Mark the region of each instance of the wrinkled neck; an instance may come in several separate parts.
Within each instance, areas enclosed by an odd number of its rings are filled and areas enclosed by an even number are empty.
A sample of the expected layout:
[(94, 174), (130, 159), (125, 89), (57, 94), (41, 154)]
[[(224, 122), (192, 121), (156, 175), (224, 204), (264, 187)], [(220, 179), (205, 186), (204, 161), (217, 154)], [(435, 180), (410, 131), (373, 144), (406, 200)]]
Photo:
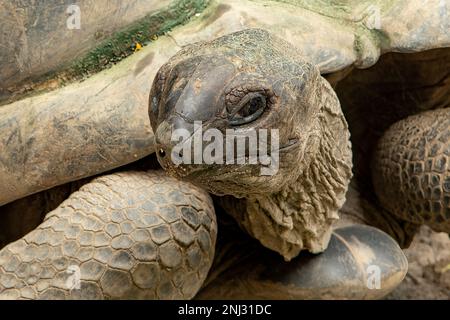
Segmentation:
[(278, 192), (267, 195), (260, 195), (249, 197), (233, 208), (226, 208), (236, 218), (240, 225), (265, 246), (280, 253), (285, 259), (289, 260), (298, 255), (301, 250), (306, 250), (316, 253), (326, 249), (331, 235), (332, 225), (338, 218), (338, 211), (344, 204), (346, 192), (352, 176), (352, 157), (349, 131), (337, 97), (328, 82), (320, 77), (317, 84), (317, 89), (312, 98), (319, 104), (317, 121), (309, 138), (304, 157), (304, 163), (309, 163), (300, 174), (294, 183), (286, 185)]

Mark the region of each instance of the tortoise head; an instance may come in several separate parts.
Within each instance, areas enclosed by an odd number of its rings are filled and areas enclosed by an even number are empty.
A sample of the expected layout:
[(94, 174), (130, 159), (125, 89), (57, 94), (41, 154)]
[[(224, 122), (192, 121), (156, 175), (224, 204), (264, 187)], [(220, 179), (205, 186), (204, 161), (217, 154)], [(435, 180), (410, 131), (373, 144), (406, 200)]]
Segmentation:
[(157, 148), (157, 156), (161, 165), (169, 174), (194, 183), (217, 195), (229, 195), (244, 197), (252, 194), (271, 193), (281, 190), (284, 185), (294, 182), (309, 164), (310, 154), (315, 152), (316, 146), (319, 106), (316, 102), (318, 85), (322, 79), (318, 70), (304, 59), (290, 44), (260, 29), (249, 29), (219, 38), (211, 42), (197, 43), (186, 47), (162, 66), (155, 78), (150, 95), (149, 113)]

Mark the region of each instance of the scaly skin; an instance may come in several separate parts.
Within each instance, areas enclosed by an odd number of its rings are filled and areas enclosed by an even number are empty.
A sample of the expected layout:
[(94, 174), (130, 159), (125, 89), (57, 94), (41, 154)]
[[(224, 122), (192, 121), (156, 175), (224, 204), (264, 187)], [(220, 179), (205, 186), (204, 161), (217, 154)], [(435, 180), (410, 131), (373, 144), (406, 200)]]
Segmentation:
[[(347, 125), (331, 86), (320, 75), (318, 69), (308, 62), (290, 45), (262, 30), (248, 30), (206, 43), (196, 44), (185, 48), (158, 72), (151, 96), (151, 119), (158, 147), (170, 155), (170, 122), (190, 129), (193, 120), (205, 120), (209, 126), (223, 129), (228, 128), (229, 112), (240, 106), (239, 102), (249, 94), (265, 95), (269, 104), (261, 119), (250, 124), (251, 128), (280, 129), (280, 170), (273, 176), (261, 176), (259, 166), (246, 165), (193, 167), (185, 166), (176, 167), (159, 151), (159, 161), (168, 172), (191, 181), (211, 192), (220, 195), (244, 196), (243, 202), (229, 197), (231, 205), (227, 211), (253, 236), (265, 246), (280, 253), (283, 257), (271, 252), (269, 283), (275, 283), (261, 292), (247, 288), (246, 297), (276, 298), (363, 298), (371, 296), (364, 280), (367, 276), (366, 266), (373, 264), (382, 266), (383, 295), (393, 289), (402, 279), (406, 270), (404, 254), (391, 238), (373, 228), (358, 226), (349, 229), (348, 241), (335, 241), (338, 231), (332, 239), (332, 246), (320, 256), (310, 256), (316, 267), (308, 269), (309, 264), (295, 258), (302, 249), (318, 252), (325, 250), (331, 237), (332, 227), (343, 204), (351, 174), (351, 151)], [(176, 222), (159, 225), (158, 214), (167, 219), (165, 209), (158, 205), (148, 207), (146, 199), (153, 199), (163, 206), (177, 207), (179, 191), (167, 192), (157, 190), (163, 185), (184, 191), (176, 180), (161, 176), (158, 183), (145, 183), (147, 174), (132, 173), (136, 185), (147, 185), (143, 189), (130, 187), (114, 175), (98, 179), (84, 187), (80, 193), (76, 193), (49, 216), (41, 228), (3, 250), (4, 260), (3, 291), (4, 297), (49, 298), (192, 298), (202, 283), (210, 265), (191, 266), (190, 248), (182, 251), (175, 243), (189, 245), (193, 240), (188, 229), (178, 231)], [(146, 270), (142, 271), (134, 248), (141, 240), (128, 236), (132, 225), (125, 222), (120, 224), (122, 234), (111, 240), (108, 225), (122, 216), (115, 209), (122, 208), (127, 219), (142, 219), (129, 216), (128, 206), (136, 200), (142, 201), (144, 209), (154, 210), (150, 221), (145, 221), (153, 243), (160, 244), (159, 249), (144, 261)], [(87, 228), (96, 227), (89, 214), (110, 217), (98, 239), (92, 232), (72, 234), (74, 226), (82, 216), (81, 226)], [(58, 274), (40, 270), (34, 259), (49, 244), (60, 247), (52, 251), (56, 256), (43, 261), (58, 270)], [(262, 266), (270, 260), (255, 259), (238, 276), (245, 282), (263, 270)], [(206, 241), (204, 262), (211, 260), (215, 228), (210, 227), (211, 237), (207, 237), (206, 230), (199, 230), (197, 237), (200, 244)], [(91, 264), (103, 263), (103, 268), (73, 262), (80, 256), (78, 244), (93, 252)], [(67, 284), (77, 266), (81, 268), (82, 291), (69, 291)], [(180, 197), (185, 207), (212, 209), (209, 199), (201, 202), (190, 197)], [(17, 277), (26, 277), (26, 281), (38, 286), (39, 294), (29, 291)], [(115, 188), (104, 188), (101, 179), (113, 179)], [(26, 261), (22, 268), (14, 265), (15, 261)], [(220, 265), (233, 268), (231, 259)], [(256, 253), (268, 253), (259, 245)], [(288, 282), (276, 281), (284, 276)], [(173, 230), (173, 235), (168, 234), (165, 229)], [(358, 270), (347, 275), (346, 270)], [(300, 273), (308, 280), (298, 278)], [(237, 250), (244, 254), (243, 246)], [(347, 277), (339, 277), (342, 271)]]
[[(34, 231), (0, 251), (0, 299), (191, 299), (197, 292), (206, 277), (213, 260), (217, 229), (214, 209), (209, 195), (193, 185), (170, 178), (158, 171), (130, 172), (108, 175), (96, 179), (73, 194), (55, 210), (47, 214), (44, 222)], [(81, 290), (72, 287), (77, 276), (77, 267), (80, 272)]]
[[(338, 219), (338, 212), (344, 203), (346, 191), (352, 175), (350, 135), (336, 95), (327, 81), (321, 77), (318, 69), (306, 60), (296, 48), (266, 31), (258, 29), (249, 29), (219, 38), (211, 42), (196, 43), (186, 47), (164, 65), (157, 74), (151, 91), (149, 113), (157, 147), (159, 163), (169, 174), (193, 183), (216, 195), (228, 196), (226, 211), (235, 217), (242, 227), (266, 247), (278, 252), (287, 260), (294, 258), (302, 249), (317, 253), (325, 250), (331, 235), (332, 224)], [(279, 170), (273, 175), (261, 175), (262, 164), (194, 164), (175, 165), (170, 157), (176, 142), (172, 140), (172, 131), (182, 129), (193, 135), (193, 121), (203, 121), (203, 131), (214, 127), (225, 135), (226, 129), (235, 129), (244, 134), (252, 130), (279, 130)], [(241, 104), (256, 94), (264, 96), (267, 106), (259, 118), (250, 123), (233, 126), (229, 121), (233, 113), (237, 113)]]
[(373, 167), (373, 179), (375, 190), (383, 206), (400, 218), (418, 225), (425, 223), (437, 231), (450, 233), (450, 108), (446, 108), (427, 112), (406, 118), (390, 127), (379, 142), (375, 153)]
[[(159, 163), (169, 174), (198, 185), (219, 197), (218, 202), (226, 212), (232, 215), (240, 226), (267, 248), (279, 253), (282, 257), (263, 248), (249, 250), (239, 245), (237, 253), (221, 253), (210, 282), (198, 298), (267, 298), (272, 299), (361, 298), (378, 298), (388, 293), (401, 282), (407, 270), (407, 263), (403, 253), (394, 240), (376, 228), (359, 225), (335, 230), (332, 237), (332, 225), (338, 218), (338, 213), (344, 204), (346, 191), (350, 182), (352, 162), (348, 128), (337, 98), (330, 85), (308, 61), (291, 45), (263, 30), (249, 29), (205, 43), (198, 43), (186, 47), (161, 68), (155, 79), (150, 98), (149, 116), (154, 131)], [(261, 164), (226, 164), (222, 161), (211, 163), (173, 163), (174, 156), (181, 155), (176, 148), (179, 140), (173, 139), (174, 130), (184, 130), (194, 143), (183, 155), (203, 146), (196, 144), (195, 121), (202, 121), (203, 132), (214, 127), (223, 136), (228, 135), (227, 129), (239, 130), (240, 135), (261, 129), (280, 130), (279, 170), (270, 176), (260, 174)], [(379, 267), (383, 290), (371, 295), (367, 285), (370, 269), (373, 265)], [(305, 253), (298, 255), (301, 250), (323, 254), (305, 259)], [(220, 269), (236, 258), (229, 271), (221, 274)], [(252, 258), (238, 261), (248, 253), (256, 253)]]
[[(357, 187), (361, 194), (361, 201), (365, 203), (366, 210), (360, 212), (364, 220), (389, 234), (397, 240), (403, 248), (408, 247), (421, 223), (417, 218), (410, 217), (402, 218), (406, 212), (400, 215), (393, 213), (390, 209), (398, 199), (390, 196), (391, 200), (385, 201), (386, 205), (380, 202), (374, 189), (372, 176), (379, 180), (384, 169), (376, 169), (373, 157), (377, 144), (387, 130), (395, 123), (415, 114), (429, 110), (435, 110), (450, 107), (450, 48), (442, 48), (435, 50), (406, 54), (394, 53), (384, 54), (374, 66), (368, 69), (360, 70), (354, 70), (343, 80), (337, 84), (336, 89), (339, 98), (351, 132), (355, 179)], [(425, 137), (427, 129), (426, 125), (431, 123), (433, 117), (430, 113), (424, 123), (412, 123), (406, 135), (410, 137), (412, 150), (420, 151), (418, 148), (431, 148), (433, 143), (430, 139), (425, 146), (414, 145), (416, 140), (420, 141)], [(401, 181), (392, 181), (393, 177), (385, 175), (388, 179), (385, 185), (383, 181), (377, 182), (382, 193), (386, 186), (397, 195), (408, 186)], [(396, 144), (401, 141), (391, 134), (392, 138), (392, 145), (384, 145), (394, 152), (401, 151), (406, 157), (408, 152), (404, 153), (410, 146)], [(402, 169), (408, 160), (400, 156), (398, 164)], [(420, 132), (416, 133), (412, 130), (412, 126), (420, 127)], [(403, 132), (397, 131), (398, 136), (406, 136)], [(393, 183), (402, 189), (393, 189)], [(401, 196), (400, 202), (404, 203), (405, 198)], [(443, 131), (447, 130), (444, 126), (440, 126)], [(396, 125), (397, 128), (409, 126)], [(439, 122), (444, 120), (441, 114)], [(391, 165), (392, 172), (397, 171)], [(416, 198), (417, 203), (423, 201)], [(370, 172), (375, 170), (379, 173)]]

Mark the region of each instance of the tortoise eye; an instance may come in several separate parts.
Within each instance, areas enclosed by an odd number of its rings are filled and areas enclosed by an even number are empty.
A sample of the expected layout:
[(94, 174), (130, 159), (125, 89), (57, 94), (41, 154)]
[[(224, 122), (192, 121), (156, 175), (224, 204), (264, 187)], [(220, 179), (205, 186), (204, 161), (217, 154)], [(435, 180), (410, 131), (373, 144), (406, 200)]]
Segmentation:
[(259, 118), (264, 111), (267, 105), (266, 97), (260, 93), (250, 93), (243, 98), (239, 104), (236, 112), (232, 116), (229, 121), (231, 125), (236, 126), (246, 124), (251, 122)]

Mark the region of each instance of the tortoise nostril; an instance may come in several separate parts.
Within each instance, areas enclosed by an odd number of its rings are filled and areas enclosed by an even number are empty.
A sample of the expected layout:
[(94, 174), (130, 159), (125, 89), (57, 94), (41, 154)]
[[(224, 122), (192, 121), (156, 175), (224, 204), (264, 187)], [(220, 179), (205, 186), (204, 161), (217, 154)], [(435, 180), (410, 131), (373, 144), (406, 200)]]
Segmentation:
[(179, 153), (179, 157), (182, 158), (183, 156), (183, 150), (180, 150)]
[(159, 149), (158, 154), (159, 152), (160, 157), (164, 158), (166, 155), (166, 153), (164, 149)]

